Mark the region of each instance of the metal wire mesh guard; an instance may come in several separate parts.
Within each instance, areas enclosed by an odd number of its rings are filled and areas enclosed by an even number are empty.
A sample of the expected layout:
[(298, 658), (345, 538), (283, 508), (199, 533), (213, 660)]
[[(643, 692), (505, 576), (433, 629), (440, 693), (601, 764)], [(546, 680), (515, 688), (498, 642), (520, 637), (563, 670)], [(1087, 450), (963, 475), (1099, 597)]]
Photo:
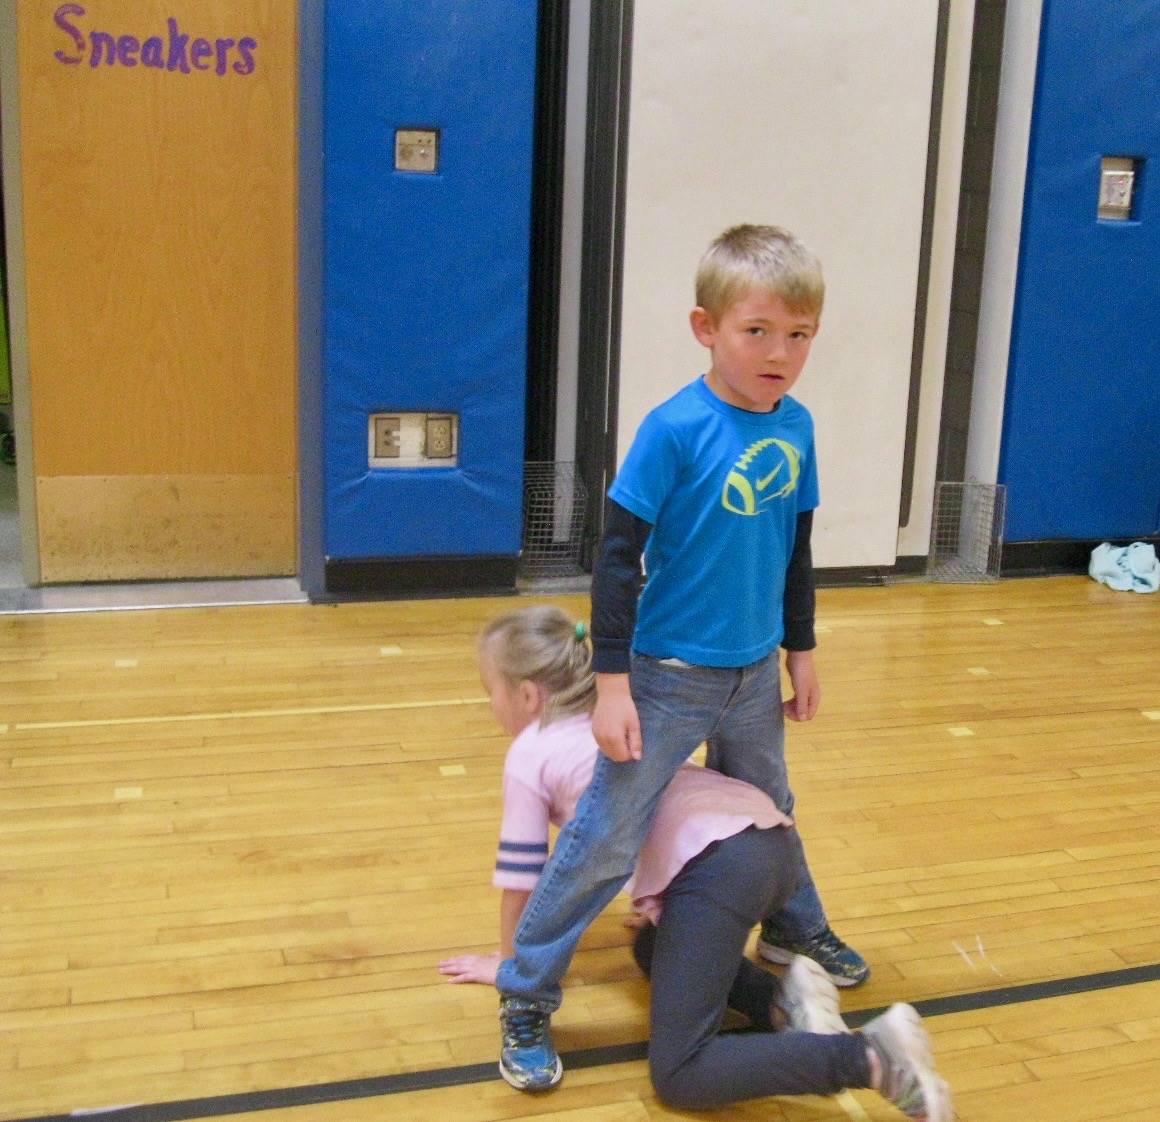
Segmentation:
[(1005, 486), (997, 484), (937, 482), (927, 563), (927, 578), (937, 582), (977, 583), (999, 580), (1005, 517)]
[(525, 464), (523, 503), (523, 540), (520, 571), (525, 578), (573, 576), (582, 572), (580, 563), (588, 493), (573, 462), (530, 462)]

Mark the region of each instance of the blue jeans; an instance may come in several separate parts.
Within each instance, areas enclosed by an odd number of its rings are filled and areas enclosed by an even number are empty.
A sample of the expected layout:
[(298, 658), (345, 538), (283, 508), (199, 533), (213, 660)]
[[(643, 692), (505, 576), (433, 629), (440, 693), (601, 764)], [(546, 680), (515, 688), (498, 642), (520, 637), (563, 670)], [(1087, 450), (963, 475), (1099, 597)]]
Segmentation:
[[(574, 817), (559, 834), (553, 853), (524, 911), (515, 935), (513, 956), (500, 965), (496, 985), (502, 994), (535, 1000), (554, 1010), (561, 1003), (561, 982), (582, 933), (624, 885), (632, 871), (659, 799), (675, 772), (703, 741), (708, 743), (708, 766), (765, 790), (781, 811), (791, 814), (794, 802), (786, 771), (778, 657), (777, 651), (763, 660), (742, 668), (711, 668), (671, 664), (633, 653), (630, 685), (641, 723), (643, 747), (642, 760), (616, 763), (601, 755)], [(828, 924), (799, 841), (795, 846), (798, 886), (777, 916), (779, 930), (788, 938), (809, 938)]]

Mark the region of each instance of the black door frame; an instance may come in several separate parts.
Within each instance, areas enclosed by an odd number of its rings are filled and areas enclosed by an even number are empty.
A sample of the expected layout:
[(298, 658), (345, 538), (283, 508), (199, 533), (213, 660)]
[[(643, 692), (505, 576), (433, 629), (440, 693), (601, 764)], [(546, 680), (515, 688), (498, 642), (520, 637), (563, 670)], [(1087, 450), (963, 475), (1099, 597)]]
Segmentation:
[(592, 5), (584, 194), (576, 448), (577, 467), (588, 493), (583, 561), (588, 569), (602, 528), (603, 497), (616, 465), (621, 302), (623, 275), (624, 220), (633, 19), (633, 0), (602, 0)]

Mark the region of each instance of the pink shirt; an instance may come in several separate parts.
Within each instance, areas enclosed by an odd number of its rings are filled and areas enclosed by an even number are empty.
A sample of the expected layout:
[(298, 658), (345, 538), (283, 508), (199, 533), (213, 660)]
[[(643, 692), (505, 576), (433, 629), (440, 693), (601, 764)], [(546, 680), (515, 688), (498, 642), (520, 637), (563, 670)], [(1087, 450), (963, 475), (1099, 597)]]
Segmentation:
[[(578, 802), (590, 780), (599, 751), (588, 714), (556, 720), (544, 727), (535, 722), (517, 736), (506, 754), (503, 783), (503, 816), (493, 884), (499, 887), (532, 891), (548, 858), (549, 824), (561, 827), (574, 815)], [(661, 896), (681, 868), (713, 842), (727, 838), (753, 825), (764, 828), (790, 823), (766, 794), (755, 787), (688, 762), (680, 768), (663, 795), (627, 889), (637, 910), (656, 922), (661, 914)]]

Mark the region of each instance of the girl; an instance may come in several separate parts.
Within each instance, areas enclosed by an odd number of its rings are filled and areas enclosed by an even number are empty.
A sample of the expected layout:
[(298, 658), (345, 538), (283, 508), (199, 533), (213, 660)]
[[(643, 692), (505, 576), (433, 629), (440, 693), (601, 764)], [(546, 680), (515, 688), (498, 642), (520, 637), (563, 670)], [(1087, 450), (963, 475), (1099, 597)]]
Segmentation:
[[(645, 923), (635, 938), (634, 956), (651, 981), (649, 1064), (653, 1084), (661, 1100), (677, 1108), (708, 1108), (746, 1099), (782, 1094), (835, 1094), (846, 1088), (874, 1087), (910, 1117), (945, 1122), (952, 1117), (949, 1089), (935, 1071), (928, 1039), (914, 1008), (899, 1003), (852, 1034), (839, 1016), (837, 991), (823, 969), (810, 959), (796, 956), (783, 981), (743, 957), (750, 929), (793, 891), (793, 825), (758, 788), (689, 763), (679, 770), (662, 799), (627, 890)], [(549, 823), (567, 823), (590, 779), (598, 751), (589, 722), (596, 693), (583, 624), (574, 624), (558, 609), (542, 605), (507, 613), (485, 626), (480, 639), (480, 674), (497, 721), (514, 738), (505, 760), (503, 817), (494, 883), (502, 889), (499, 951), (490, 955), (462, 955), (439, 963), (451, 982), (494, 982), (499, 961), (510, 955), (516, 926), (548, 856)], [(520, 1047), (527, 1029), (522, 1020), (544, 1016), (532, 1002), (527, 1009), (504, 1010), (505, 1047)], [(727, 1006), (744, 1013), (759, 1032), (723, 1033), (721, 1027)], [(555, 1059), (554, 1084), (562, 1071)]]

